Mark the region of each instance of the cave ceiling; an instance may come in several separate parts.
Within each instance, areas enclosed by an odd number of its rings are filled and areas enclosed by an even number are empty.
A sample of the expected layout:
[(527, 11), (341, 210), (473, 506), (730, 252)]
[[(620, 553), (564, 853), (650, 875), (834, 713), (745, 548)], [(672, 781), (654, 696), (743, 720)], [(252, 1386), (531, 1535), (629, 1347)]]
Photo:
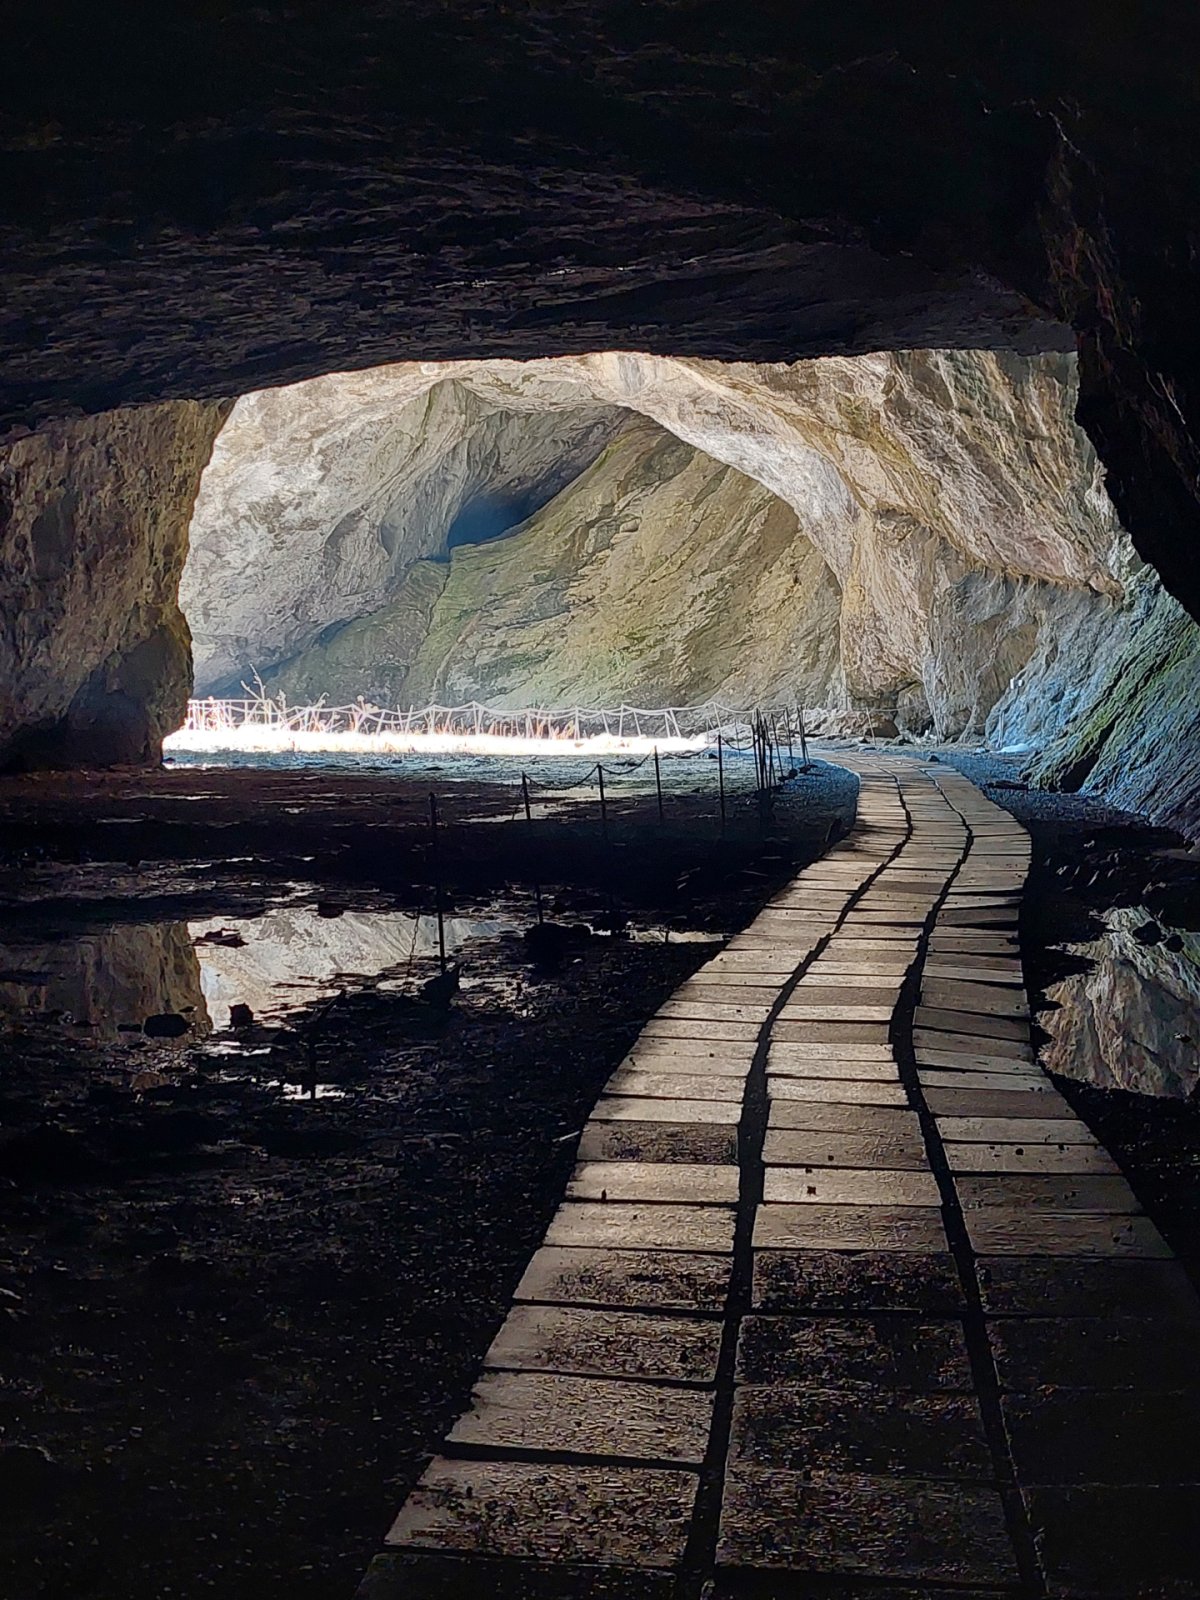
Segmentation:
[(20, 0), (8, 9), (4, 95), (0, 95), (2, 428), (160, 398), (219, 398), (327, 372), (412, 358), (521, 357), (609, 348), (761, 361), (909, 347), (1053, 349), (1080, 341), (1081, 415), (1109, 470), (1111, 491), (1140, 548), (1193, 607), (1200, 595), (1196, 360), (1197, 14), (1174, 3), (869, 4), (847, 7), (779, 0), (738, 7), (701, 0), (229, 5), (128, 0), (117, 8)]

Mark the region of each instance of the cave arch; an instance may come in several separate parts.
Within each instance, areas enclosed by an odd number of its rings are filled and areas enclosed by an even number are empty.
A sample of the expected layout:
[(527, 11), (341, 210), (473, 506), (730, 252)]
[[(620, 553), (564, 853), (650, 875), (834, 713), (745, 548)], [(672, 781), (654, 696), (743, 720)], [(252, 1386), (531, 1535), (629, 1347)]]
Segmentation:
[[(179, 684), (187, 652), (163, 595), (170, 585), (138, 491), (137, 441), (153, 433), (167, 499), (186, 492), (193, 464), (174, 430), (216, 429), (228, 397), (337, 371), (415, 360), (531, 359), (601, 350), (762, 364), (920, 349), (1079, 353), (1079, 417), (1105, 463), (1108, 490), (1137, 548), (1179, 600), (1199, 612), (1200, 457), (1194, 328), (1198, 18), (1169, 5), (976, 6), (947, 30), (941, 8), (686, 4), (455, 8), (417, 0), (366, 6), (351, 28), (330, 14), (265, 6), (237, 15), (135, 4), (118, 22), (72, 0), (21, 1), (10, 23), (15, 71), (5, 101), (0, 436), (5, 651), (22, 665), (0, 671), (0, 719), (12, 738), (63, 747), (62, 733), (151, 755), (166, 712), (143, 679)], [(53, 578), (29, 590), (29, 528), (69, 491), (83, 491), (72, 529), (78, 547), (105, 521), (136, 555), (123, 569), (87, 556), (69, 593)], [(89, 597), (111, 589), (125, 597), (120, 627)], [(63, 606), (72, 615), (70, 650), (61, 649)]]
[[(427, 698), (556, 701), (784, 697), (835, 708), (858, 708), (951, 736), (982, 725), (1052, 618), (1123, 599), (1130, 556), (1089, 444), (1074, 423), (1074, 359), (941, 350), (786, 364), (722, 363), (609, 351), (523, 362), (404, 363), (245, 396), (219, 436), (199, 493), (181, 595), (194, 631), (199, 692), (234, 693), (253, 675), (301, 697), (421, 703)], [(607, 518), (642, 534), (648, 568), (628, 567), (607, 544), (572, 556), (602, 624), (572, 611), (570, 566), (524, 610), (512, 595), (504, 627), (524, 631), (533, 653), (517, 678), (467, 668), (507, 652), (477, 619), (471, 643), (439, 613), (494, 611), (500, 556), (474, 561), (476, 595), (449, 551), (449, 529), (473, 495), (531, 490), (559, 512), (519, 532), (531, 569), (557, 565), (576, 525)], [(717, 467), (662, 500), (637, 495), (672, 457), (653, 438), (660, 431)], [(557, 672), (538, 639), (548, 605), (562, 624)], [(437, 667), (419, 636), (440, 631), (462, 660)], [(682, 637), (673, 669), (650, 645), (656, 628)], [(724, 484), (720, 524), (694, 508)], [(776, 530), (765, 544), (758, 523), (777, 500)], [(666, 526), (697, 518), (690, 545)], [(673, 575), (669, 602), (656, 587), (659, 567)], [(365, 654), (373, 649), (389, 662), (372, 677)], [(405, 674), (396, 665), (407, 652), (420, 663)], [(388, 525), (386, 551), (374, 535)]]

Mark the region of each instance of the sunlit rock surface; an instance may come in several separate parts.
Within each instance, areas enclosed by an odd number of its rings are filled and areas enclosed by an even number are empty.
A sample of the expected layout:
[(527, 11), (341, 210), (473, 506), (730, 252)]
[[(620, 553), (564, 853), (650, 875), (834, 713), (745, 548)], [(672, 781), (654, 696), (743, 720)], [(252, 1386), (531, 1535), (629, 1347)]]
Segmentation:
[[(1091, 970), (1053, 985), (1046, 994), (1059, 1008), (1042, 1014), (1038, 1020), (1051, 1037), (1041, 1059), (1050, 1070), (1110, 1088), (1119, 1088), (1145, 1094), (1187, 1097), (1200, 1080), (1200, 939), (1195, 933), (1158, 929), (1146, 907), (1125, 907), (1108, 912), (1103, 939), (1071, 948), (1092, 962)], [(1153, 943), (1144, 938), (1145, 929), (1154, 930)]]
[[(981, 729), (989, 711), (1032, 654), (1042, 624), (1061, 608), (1063, 594), (1119, 598), (1122, 538), (1092, 450), (1074, 422), (1075, 368), (1070, 356), (1021, 357), (987, 352), (915, 352), (763, 366), (610, 353), (532, 362), (413, 363), (320, 381), (239, 401), (203, 483), (183, 595), (196, 632), (200, 686), (220, 681), (230, 659), (215, 618), (239, 615), (241, 660), (300, 695), (404, 700), (486, 694), (511, 700), (793, 696), (873, 709), (881, 719), (949, 735)], [(462, 503), (457, 468), (446, 473), (442, 504), (426, 499), (415, 517), (403, 505), (411, 470), (395, 461), (403, 434), (389, 444), (391, 523), (408, 529), (389, 561), (364, 506), (379, 506), (378, 419), (389, 407), (406, 421), (421, 407), (437, 417), (441, 440), (459, 440), (462, 415), (504, 416), (509, 460), (537, 456), (548, 421), (574, 441), (581, 413), (589, 449), (614, 413), (637, 413), (708, 459), (706, 463), (637, 431), (502, 545), (451, 552), (447, 570), (405, 569), (404, 556), (446, 559), (446, 536)], [(253, 523), (277, 571), (259, 587), (266, 556), (249, 572), (234, 553), (236, 530)], [(352, 612), (350, 588), (363, 619), (344, 635), (325, 632)], [(335, 486), (310, 466), (336, 455)], [(387, 663), (376, 683), (367, 668), (373, 651)], [(356, 566), (370, 577), (338, 584)], [(386, 604), (368, 602), (390, 583)]]
[(1164, 591), (1149, 568), (1132, 574), (1125, 600), (1095, 613), (1064, 613), (1061, 628), (1042, 633), (1035, 658), (994, 711), (987, 733), (994, 744), (1033, 751), (1029, 775), (1038, 783), (1093, 793), (1125, 809), (1143, 812), (1196, 838), (1200, 830), (1200, 628), (1174, 599)]
[(190, 686), (189, 632), (176, 600), (199, 477), (228, 407), (180, 401), (56, 424), (0, 450), (0, 760), (105, 764), (156, 759), (163, 735), (179, 724)]
[(825, 562), (799, 530), (794, 512), (767, 489), (643, 420), (634, 420), (569, 488), (507, 537), (455, 549), (447, 564), (419, 563), (392, 606), (342, 630), (270, 681), (294, 700), (335, 692), (339, 698), (360, 694), (387, 704), (458, 703), (476, 696), (498, 705), (635, 703), (650, 706), (700, 702), (715, 696), (747, 703), (768, 694), (820, 706), (843, 700), (838, 653), (839, 589)]
[(256, 393), (239, 401), (213, 452), (193, 521), (190, 554), (180, 596), (193, 630), (197, 688), (239, 692), (240, 682), (305, 651), (329, 627), (372, 613), (393, 597), (414, 561), (445, 554), (456, 533), (478, 536), (507, 528), (572, 480), (627, 419), (610, 406), (583, 406), (567, 416), (500, 409), (459, 384), (426, 381), (418, 368), (401, 382), (373, 372), (319, 379), (297, 388)]

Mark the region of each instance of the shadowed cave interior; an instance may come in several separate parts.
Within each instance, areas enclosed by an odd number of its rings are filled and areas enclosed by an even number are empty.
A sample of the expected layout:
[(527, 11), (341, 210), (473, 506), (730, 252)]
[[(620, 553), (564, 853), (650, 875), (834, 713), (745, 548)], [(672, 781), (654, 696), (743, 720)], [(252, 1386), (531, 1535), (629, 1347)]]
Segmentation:
[[(0, 130), (0, 1301), (8, 1347), (0, 1405), (0, 1588), (18, 1600), (336, 1600), (749, 1600), (811, 1584), (831, 1600), (955, 1593), (974, 1600), (1186, 1600), (1197, 1591), (1194, 1340), (1200, 1265), (1200, 439), (1196, 19), (1170, 4), (918, 6), (610, 4), (96, 7), (19, 0), (11, 19)], [(741, 736), (655, 761), (648, 755), (319, 754), (176, 748), (189, 703), (249, 688), (288, 706), (729, 707), (775, 714), (766, 776)], [(602, 1277), (511, 1306), (531, 1260), (575, 1206), (595, 1255), (656, 1239), (645, 1304)], [(498, 1385), (537, 1393), (527, 1436), (495, 1458), (534, 1477), (460, 1500), (428, 1474), (490, 1470), (491, 1447), (453, 1434)], [(661, 1427), (647, 1456), (615, 1447), (636, 1387), (721, 1418), (702, 1449)], [(644, 1219), (691, 1175), (700, 1198), (664, 1243)], [(728, 1297), (704, 1302), (724, 1211), (732, 1211)], [(805, 1209), (825, 1219), (801, 1249), (759, 1239)], [(624, 1384), (621, 1404), (559, 1403), (592, 1382)], [(699, 1259), (697, 1302), (670, 1303), (682, 1259)], [(834, 1338), (813, 1367), (794, 1334)], [(417, 1537), (380, 1541), (415, 1506)], [(848, 887), (867, 856), (881, 892)]]

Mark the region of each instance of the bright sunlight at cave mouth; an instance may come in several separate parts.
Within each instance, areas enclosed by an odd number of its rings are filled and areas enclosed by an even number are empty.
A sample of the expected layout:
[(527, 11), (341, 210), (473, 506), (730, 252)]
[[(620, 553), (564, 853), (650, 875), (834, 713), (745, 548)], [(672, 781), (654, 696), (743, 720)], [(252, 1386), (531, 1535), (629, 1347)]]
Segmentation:
[[(196, 683), (185, 726), (166, 741), (174, 758), (513, 755), (695, 754), (769, 713), (782, 734), (923, 739), (977, 735), (1004, 749), (1044, 741), (1059, 705), (1057, 640), (1079, 637), (1125, 593), (1130, 556), (1087, 440), (1074, 423), (1075, 357), (1058, 353), (1021, 357), (983, 352), (910, 352), (762, 366), (611, 353), (527, 361), (415, 362), (326, 377), (242, 397), (218, 438), (197, 498), (180, 598), (192, 634)], [(1033, 458), (1028, 471), (1011, 470), (1016, 440)]]

